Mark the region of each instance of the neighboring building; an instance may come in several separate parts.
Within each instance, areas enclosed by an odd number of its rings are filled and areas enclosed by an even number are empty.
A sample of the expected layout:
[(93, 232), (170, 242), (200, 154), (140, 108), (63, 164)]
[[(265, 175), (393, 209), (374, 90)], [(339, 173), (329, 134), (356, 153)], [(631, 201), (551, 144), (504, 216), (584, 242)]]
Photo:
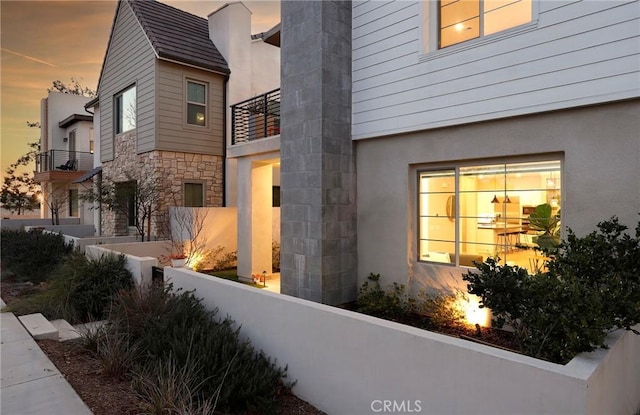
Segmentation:
[[(355, 299), (355, 283), (339, 273), (353, 269), (352, 262), (357, 256), (357, 287), (363, 283), (370, 272), (383, 274), (384, 281), (408, 284), (411, 290), (460, 284), (460, 276), (478, 261), (497, 254), (503, 262), (533, 267), (535, 251), (518, 249), (516, 243), (533, 243), (527, 228), (527, 216), (537, 204), (548, 203), (561, 217), (562, 231), (568, 226), (580, 235), (595, 229), (598, 222), (617, 214), (622, 223), (635, 228), (640, 210), (640, 4), (637, 0), (604, 2), (554, 2), (530, 0), (512, 2), (444, 1), (354, 1), (347, 10), (331, 2), (284, 2), (282, 6), (282, 285), (295, 295), (336, 303), (335, 287), (341, 286), (340, 299)], [(300, 163), (306, 149), (301, 144), (325, 143), (315, 150), (323, 154), (321, 170), (300, 179), (309, 170)], [(357, 255), (339, 258), (334, 245), (349, 246), (350, 210), (357, 208)], [(341, 173), (328, 160), (332, 153), (342, 154), (343, 168), (356, 153), (357, 176)], [(348, 186), (329, 188), (326, 181), (346, 182), (357, 177), (357, 195), (352, 199)], [(353, 90), (348, 100), (333, 87), (343, 81)], [(351, 124), (351, 147), (340, 128), (345, 119)], [(313, 130), (313, 113), (320, 113), (325, 127)], [(322, 28), (312, 36), (300, 36), (304, 28)], [(325, 191), (314, 200), (306, 200), (319, 186)], [(315, 203), (321, 203), (323, 216), (313, 217)], [(299, 79), (303, 71), (320, 86)], [(341, 200), (331, 212), (332, 198)], [(341, 48), (350, 44), (345, 60)], [(326, 220), (328, 214), (343, 218)], [(318, 49), (317, 37), (324, 41)], [(334, 110), (325, 103), (336, 103)]]
[[(111, 33), (98, 85), (98, 99), (90, 104), (94, 109), (99, 127), (99, 156), (95, 167), (102, 166), (102, 180), (110, 180), (122, 186), (153, 186), (159, 189), (160, 210), (151, 220), (151, 236), (166, 237), (167, 206), (215, 207), (225, 205), (225, 187), (236, 189), (226, 183), (235, 179), (233, 167), (226, 164), (227, 130), (226, 108), (236, 88), (255, 95), (253, 83), (246, 75), (252, 72), (247, 60), (233, 64), (234, 56), (249, 52), (250, 36), (250, 12), (240, 3), (211, 14), (207, 20), (156, 1), (120, 0), (117, 5)], [(129, 233), (135, 219), (133, 211), (127, 215), (101, 208), (101, 234), (120, 235)], [(242, 14), (243, 21), (239, 24), (232, 18)], [(236, 36), (239, 30), (245, 30), (244, 39)], [(223, 17), (232, 9), (231, 17)]]
[(84, 105), (92, 98), (57, 92), (51, 92), (41, 102), (41, 122), (40, 152), (37, 156), (34, 180), (41, 185), (42, 195), (40, 212), (42, 218), (56, 217), (60, 218), (79, 217), (82, 224), (93, 224), (93, 214), (90, 210), (90, 205), (82, 202), (79, 197), (84, 187), (72, 182), (92, 170), (93, 165), (94, 137), (92, 113), (85, 111)]

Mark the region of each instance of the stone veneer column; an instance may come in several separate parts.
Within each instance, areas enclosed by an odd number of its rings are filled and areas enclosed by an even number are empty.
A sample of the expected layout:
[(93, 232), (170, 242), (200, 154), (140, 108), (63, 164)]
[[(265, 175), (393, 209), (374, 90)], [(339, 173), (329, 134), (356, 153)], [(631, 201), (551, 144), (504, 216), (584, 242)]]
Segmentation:
[(357, 291), (355, 164), (354, 146), (351, 137), (351, 1), (282, 1), (281, 92), (281, 293), (333, 305), (355, 300)]

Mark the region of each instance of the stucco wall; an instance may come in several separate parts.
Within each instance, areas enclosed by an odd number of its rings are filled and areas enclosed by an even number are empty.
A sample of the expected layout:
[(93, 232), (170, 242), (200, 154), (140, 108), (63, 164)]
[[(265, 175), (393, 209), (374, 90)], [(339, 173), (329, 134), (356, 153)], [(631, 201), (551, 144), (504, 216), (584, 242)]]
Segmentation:
[[(411, 404), (414, 413), (435, 414), (568, 414), (633, 413), (640, 405), (640, 397), (635, 393), (640, 387), (640, 374), (633, 365), (624, 366), (623, 362), (631, 355), (640, 353), (640, 337), (628, 332), (618, 331), (606, 339), (611, 349), (578, 356), (564, 366), (447, 336), (288, 296), (269, 292), (183, 269), (165, 268), (165, 279), (172, 282), (174, 289), (192, 290), (208, 309), (219, 309), (218, 316), (229, 315), (241, 329), (241, 335), (250, 339), (255, 347), (275, 359), (280, 366), (288, 365), (288, 379), (297, 381), (293, 392), (329, 414), (367, 414), (380, 413), (380, 400), (392, 400), (405, 405), (405, 411)], [(618, 376), (600, 377), (599, 372)]]
[(597, 223), (617, 214), (621, 222), (634, 229), (638, 221), (640, 208), (640, 125), (640, 100), (618, 103), (427, 131), (388, 138), (357, 141), (358, 235), (358, 256), (359, 284), (363, 283), (370, 272), (381, 273), (385, 282), (409, 283), (416, 289), (426, 282), (436, 281), (447, 285), (452, 279), (459, 281), (463, 269), (417, 262), (417, 211), (416, 204), (417, 168), (424, 168), (432, 163), (450, 167), (450, 163), (460, 160), (495, 160), (501, 157), (536, 155), (547, 153), (564, 159), (562, 198), (561, 202), (563, 226), (568, 226), (579, 235), (595, 230)]

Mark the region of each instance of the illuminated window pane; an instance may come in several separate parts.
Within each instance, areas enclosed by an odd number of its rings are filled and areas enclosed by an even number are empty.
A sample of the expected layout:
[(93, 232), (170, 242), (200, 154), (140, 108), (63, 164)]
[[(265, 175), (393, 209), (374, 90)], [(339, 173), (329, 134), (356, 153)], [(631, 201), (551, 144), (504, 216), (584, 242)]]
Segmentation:
[(187, 86), (186, 100), (187, 102), (187, 123), (193, 125), (206, 126), (207, 102), (206, 104), (207, 89), (206, 84), (188, 81)]
[(529, 248), (535, 248), (537, 237), (543, 232), (530, 226), (529, 215), (541, 204), (550, 204), (553, 215), (559, 215), (561, 202), (561, 160), (461, 166), (456, 169), (439, 172), (421, 172), (418, 177), (419, 183), (418, 205), (419, 209), (418, 235), (419, 257), (420, 261), (457, 263), (461, 266), (472, 266), (473, 261), (484, 261), (489, 257), (500, 258), (500, 263), (519, 266), (533, 271), (538, 251)]
[(530, 22), (532, 18), (531, 0), (519, 0), (515, 1), (501, 0), (485, 0), (484, 5), (484, 35), (488, 35)]
[(532, 0), (441, 0), (440, 5), (440, 47), (442, 48), (456, 44), (479, 37), (492, 34), (530, 22), (532, 18)]

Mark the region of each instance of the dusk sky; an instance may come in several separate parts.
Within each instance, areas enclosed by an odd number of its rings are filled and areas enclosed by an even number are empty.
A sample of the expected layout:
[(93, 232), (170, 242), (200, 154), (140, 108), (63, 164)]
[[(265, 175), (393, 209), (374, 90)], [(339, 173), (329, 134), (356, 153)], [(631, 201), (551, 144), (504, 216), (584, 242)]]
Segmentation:
[[(38, 129), (26, 127), (26, 121), (40, 121), (40, 99), (45, 97), (54, 80), (70, 83), (72, 77), (91, 89), (96, 89), (102, 63), (105, 53), (116, 6), (116, 0), (70, 1), (10, 1), (0, 0), (0, 40), (1, 50), (0, 105), (1, 167), (3, 175), (7, 166), (27, 151), (27, 143), (37, 141), (40, 133)], [(280, 1), (243, 1), (252, 12), (252, 31), (256, 33), (268, 30), (280, 21)], [(199, 0), (163, 0), (162, 2), (205, 18), (209, 14), (230, 1)]]

